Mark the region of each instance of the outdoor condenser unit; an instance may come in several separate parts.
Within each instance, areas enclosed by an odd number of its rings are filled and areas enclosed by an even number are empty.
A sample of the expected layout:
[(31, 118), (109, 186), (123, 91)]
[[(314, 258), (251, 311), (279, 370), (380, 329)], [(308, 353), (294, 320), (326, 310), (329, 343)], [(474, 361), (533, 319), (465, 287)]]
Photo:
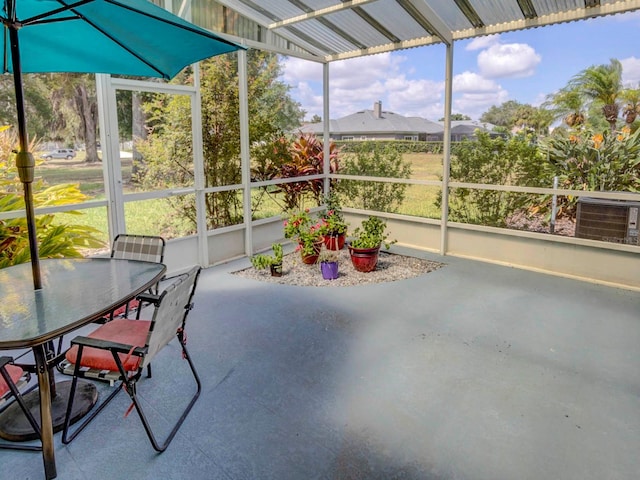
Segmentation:
[(632, 201), (599, 199), (582, 197), (578, 200), (575, 235), (577, 237), (611, 242), (638, 245), (639, 232), (640, 202)]

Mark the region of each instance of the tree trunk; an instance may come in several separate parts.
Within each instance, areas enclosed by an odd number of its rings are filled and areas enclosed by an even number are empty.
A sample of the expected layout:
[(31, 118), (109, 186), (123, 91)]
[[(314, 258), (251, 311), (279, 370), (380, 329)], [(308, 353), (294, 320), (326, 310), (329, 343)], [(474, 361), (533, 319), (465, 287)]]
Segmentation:
[(619, 106), (616, 104), (607, 104), (602, 107), (602, 111), (607, 121), (610, 125), (611, 130), (612, 134), (616, 129), (616, 125), (619, 113)]
[(81, 120), (81, 125), (86, 151), (85, 163), (92, 163), (100, 161), (97, 151), (97, 102), (89, 97), (85, 83), (79, 83), (74, 90), (74, 98), (77, 112)]

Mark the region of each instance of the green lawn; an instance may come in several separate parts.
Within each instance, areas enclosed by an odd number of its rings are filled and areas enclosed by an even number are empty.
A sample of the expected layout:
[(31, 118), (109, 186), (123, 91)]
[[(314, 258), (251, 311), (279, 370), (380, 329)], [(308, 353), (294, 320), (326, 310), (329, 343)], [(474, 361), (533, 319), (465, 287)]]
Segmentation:
[[(36, 176), (41, 176), (48, 184), (79, 183), (81, 190), (93, 199), (103, 199), (104, 195), (102, 164), (85, 165), (77, 158), (71, 161), (63, 160), (51, 162), (36, 168)], [(139, 234), (157, 234), (160, 228), (169, 236), (179, 235), (184, 226), (180, 219), (171, 218), (172, 212), (166, 200), (160, 199), (131, 203), (127, 204), (125, 213), (128, 231)], [(407, 187), (404, 204), (398, 213), (435, 219), (440, 217), (440, 211), (434, 204), (439, 192), (439, 187), (412, 185)], [(404, 154), (404, 159), (412, 163), (412, 179), (440, 180), (442, 168), (442, 155), (430, 154), (412, 154)], [(72, 223), (90, 226), (102, 232), (102, 240), (107, 241), (107, 222), (106, 207), (82, 210), (82, 215), (67, 214), (56, 214), (56, 220), (61, 223)], [(281, 214), (281, 203), (265, 196), (258, 210), (254, 212), (254, 218), (263, 218)], [(127, 185), (131, 174), (131, 163), (123, 162), (123, 178)], [(254, 198), (261, 193), (257, 189), (253, 189), (252, 194)]]

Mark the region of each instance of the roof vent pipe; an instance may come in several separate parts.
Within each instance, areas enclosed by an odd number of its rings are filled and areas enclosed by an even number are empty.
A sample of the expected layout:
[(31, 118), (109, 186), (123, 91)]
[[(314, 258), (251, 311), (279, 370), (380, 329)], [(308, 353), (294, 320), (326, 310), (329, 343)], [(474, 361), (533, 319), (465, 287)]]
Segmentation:
[(374, 117), (380, 119), (378, 118), (382, 118), (382, 106), (381, 101), (378, 101), (374, 103), (374, 110), (373, 108)]

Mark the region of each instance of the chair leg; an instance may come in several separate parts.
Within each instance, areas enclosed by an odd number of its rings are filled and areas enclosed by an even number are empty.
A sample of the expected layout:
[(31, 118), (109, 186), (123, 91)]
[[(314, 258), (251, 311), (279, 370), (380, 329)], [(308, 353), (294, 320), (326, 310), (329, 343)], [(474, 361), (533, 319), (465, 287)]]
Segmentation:
[(184, 357), (187, 361), (197, 386), (196, 392), (191, 399), (189, 403), (183, 411), (180, 417), (169, 434), (162, 444), (158, 442), (145, 415), (141, 405), (138, 400), (135, 387), (126, 389), (141, 420), (148, 437), (154, 449), (158, 452), (164, 452), (171, 442), (198, 398), (201, 392), (201, 382), (194, 365), (184, 343), (181, 338), (180, 342)]
[[(78, 350), (77, 361), (74, 368), (74, 372), (68, 400), (62, 437), (62, 441), (64, 445), (71, 443), (84, 428), (100, 413), (123, 388), (124, 382), (114, 388), (114, 391), (101, 403), (89, 412), (73, 432), (69, 433), (69, 429), (71, 422), (71, 418), (76, 388), (79, 375), (82, 352), (84, 347), (80, 345)], [(124, 373), (122, 368), (121, 374)]]
[[(39, 437), (41, 436), (40, 426), (26, 405), (22, 396), (3, 365), (0, 369), (0, 373), (10, 390), (14, 398), (30, 424)], [(33, 451), (42, 451), (42, 446), (18, 445), (1, 443), (0, 446), (1, 449)]]

